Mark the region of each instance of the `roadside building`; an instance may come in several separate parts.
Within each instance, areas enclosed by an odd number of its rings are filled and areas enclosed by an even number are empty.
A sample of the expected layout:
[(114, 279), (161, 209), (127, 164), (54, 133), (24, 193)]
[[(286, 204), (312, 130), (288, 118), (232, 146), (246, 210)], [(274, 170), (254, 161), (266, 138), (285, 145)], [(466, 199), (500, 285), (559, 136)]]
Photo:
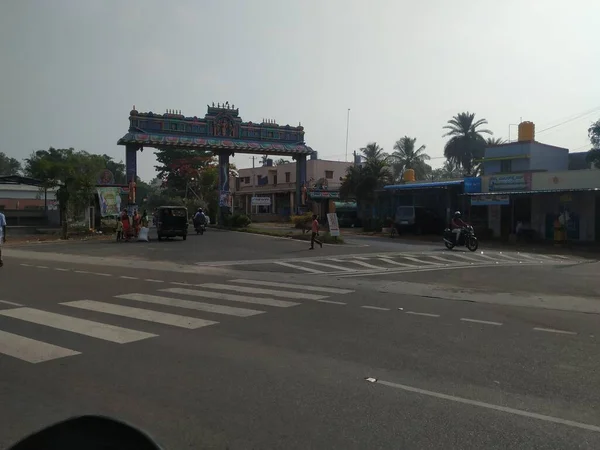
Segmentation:
[[(525, 122), (519, 125), (519, 138), (517, 142), (487, 148), (482, 161), (484, 176), (465, 179), (465, 195), (469, 198), (471, 207), (469, 213), (471, 222), (480, 228), (487, 229), (492, 236), (498, 238), (509, 238), (521, 230), (533, 239), (557, 239), (556, 229), (566, 232), (564, 238), (575, 241), (600, 241), (600, 171), (586, 168), (582, 156), (570, 156), (568, 149), (539, 143), (534, 140), (534, 124)], [(580, 170), (569, 170), (569, 167), (585, 167)]]
[(39, 181), (28, 178), (17, 176), (2, 176), (0, 179), (0, 211), (4, 213), (9, 226), (39, 226), (57, 223), (59, 221), (56, 197), (56, 189), (51, 189), (45, 190), (39, 186)]
[[(296, 208), (294, 204), (294, 197), (296, 190), (296, 163), (292, 162), (275, 165), (271, 159), (267, 159), (264, 165), (260, 167), (239, 169), (233, 192), (234, 210), (251, 215), (254, 221), (278, 221), (289, 217)], [(307, 186), (303, 186), (303, 202), (302, 209), (317, 214), (320, 218), (324, 218), (328, 212), (333, 212), (340, 198), (339, 191), (341, 180), (351, 163), (316, 159), (316, 155), (307, 161), (306, 176)], [(340, 205), (344, 209), (348, 210), (348, 205)]]

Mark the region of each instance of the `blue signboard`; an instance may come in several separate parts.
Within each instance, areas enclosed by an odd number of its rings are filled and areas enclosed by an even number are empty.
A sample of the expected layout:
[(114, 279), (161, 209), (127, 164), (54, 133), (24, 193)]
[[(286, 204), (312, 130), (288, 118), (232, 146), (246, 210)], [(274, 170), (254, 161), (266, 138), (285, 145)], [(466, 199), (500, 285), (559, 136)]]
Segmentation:
[(464, 192), (467, 193), (478, 193), (482, 192), (482, 181), (480, 177), (466, 177), (468, 178), (464, 178)]
[(510, 199), (508, 195), (483, 195), (481, 196), (475, 196), (471, 197), (471, 206), (481, 206), (502, 205), (510, 205)]

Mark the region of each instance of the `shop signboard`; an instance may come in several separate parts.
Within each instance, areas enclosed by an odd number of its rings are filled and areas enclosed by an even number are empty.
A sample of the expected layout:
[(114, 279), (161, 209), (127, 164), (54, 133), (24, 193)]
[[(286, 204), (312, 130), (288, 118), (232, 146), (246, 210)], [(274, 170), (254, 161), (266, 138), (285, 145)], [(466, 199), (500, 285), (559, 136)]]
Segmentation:
[(251, 200), (251, 205), (254, 206), (271, 206), (271, 197), (262, 196), (260, 197), (252, 197)]
[(219, 201), (219, 205), (220, 207), (224, 207), (231, 208), (231, 194), (229, 191), (221, 190), (220, 193)]
[(510, 205), (510, 199), (508, 195), (483, 195), (479, 196), (475, 196), (471, 197), (471, 206), (477, 206)]
[(308, 191), (308, 195), (313, 199), (339, 199), (340, 197), (339, 192), (337, 191), (333, 191), (321, 190), (313, 189)]
[(340, 236), (340, 230), (337, 215), (336, 213), (329, 213), (328, 212), (327, 217), (329, 228), (329, 232), (331, 236), (335, 237)]
[(467, 193), (478, 193), (482, 192), (482, 179), (479, 177), (468, 177), (464, 178), (464, 192)]
[(121, 208), (121, 195), (120, 197), (121, 188), (117, 187), (98, 187), (97, 190), (99, 200), (101, 216), (104, 217), (116, 215), (120, 214)]
[(531, 191), (531, 173), (520, 173), (522, 174), (499, 175), (490, 177), (489, 182), (489, 192)]

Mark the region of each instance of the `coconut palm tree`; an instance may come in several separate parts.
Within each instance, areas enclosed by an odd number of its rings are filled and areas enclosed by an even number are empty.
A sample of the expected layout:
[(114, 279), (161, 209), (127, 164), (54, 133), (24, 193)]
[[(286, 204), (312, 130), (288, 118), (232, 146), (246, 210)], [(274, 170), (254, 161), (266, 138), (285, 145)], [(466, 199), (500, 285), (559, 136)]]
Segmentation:
[(499, 138), (489, 137), (491, 138), (486, 138), (486, 146), (488, 147), (492, 147), (502, 145), (506, 143), (506, 140), (502, 139), (504, 138)]
[(475, 169), (474, 160), (482, 158), (486, 144), (485, 138), (481, 134), (486, 134), (493, 135), (492, 131), (479, 128), (488, 123), (486, 119), (475, 120), (475, 113), (465, 112), (458, 114), (448, 121), (448, 124), (442, 128), (449, 130), (443, 137), (450, 137), (444, 148), (444, 154), (447, 159), (461, 165), (466, 175), (471, 176), (475, 174)]
[(390, 155), (391, 164), (395, 177), (398, 178), (408, 169), (413, 169), (417, 179), (424, 179), (427, 174), (431, 172), (431, 167), (425, 162), (431, 159), (425, 152), (426, 145), (422, 145), (417, 149), (415, 144), (417, 139), (406, 136), (398, 140), (394, 146), (394, 152)]
[(384, 152), (383, 148), (379, 146), (376, 142), (373, 142), (368, 144), (364, 147), (360, 149), (366, 161), (387, 161), (388, 155)]

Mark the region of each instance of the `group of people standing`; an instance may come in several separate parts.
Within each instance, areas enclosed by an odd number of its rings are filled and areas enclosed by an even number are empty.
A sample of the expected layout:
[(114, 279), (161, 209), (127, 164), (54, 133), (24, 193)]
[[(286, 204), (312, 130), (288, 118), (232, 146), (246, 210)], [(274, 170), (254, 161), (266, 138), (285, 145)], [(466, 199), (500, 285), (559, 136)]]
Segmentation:
[(149, 222), (148, 215), (146, 210), (140, 215), (137, 209), (133, 211), (133, 215), (129, 215), (125, 208), (121, 213), (117, 221), (117, 241), (127, 241), (133, 238), (138, 238), (141, 228), (147, 228)]

